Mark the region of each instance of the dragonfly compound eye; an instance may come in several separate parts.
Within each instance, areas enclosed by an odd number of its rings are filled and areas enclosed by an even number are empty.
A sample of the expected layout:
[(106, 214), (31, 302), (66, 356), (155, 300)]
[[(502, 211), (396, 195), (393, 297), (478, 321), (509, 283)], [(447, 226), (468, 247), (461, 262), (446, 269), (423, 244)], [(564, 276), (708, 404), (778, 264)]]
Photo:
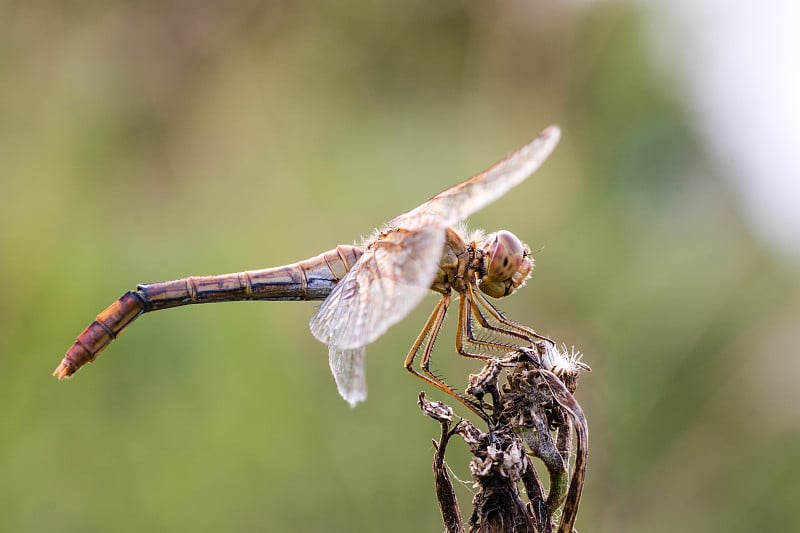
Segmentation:
[(526, 246), (512, 233), (503, 230), (498, 232), (485, 248), (487, 259), (486, 275), (481, 279), (480, 286), (481, 290), (488, 295), (496, 298), (509, 295), (524, 283), (531, 271), (533, 264)]

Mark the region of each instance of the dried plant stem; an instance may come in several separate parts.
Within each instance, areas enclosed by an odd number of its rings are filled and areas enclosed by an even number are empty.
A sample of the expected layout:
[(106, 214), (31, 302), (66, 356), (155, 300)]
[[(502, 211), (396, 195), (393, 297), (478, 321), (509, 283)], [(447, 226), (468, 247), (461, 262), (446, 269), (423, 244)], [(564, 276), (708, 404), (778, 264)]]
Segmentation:
[[(469, 470), (480, 488), (473, 499), (473, 510), (468, 523), (470, 532), (569, 533), (573, 531), (585, 475), (588, 452), (588, 426), (582, 410), (573, 395), (577, 369), (566, 379), (543, 367), (535, 350), (520, 349), (501, 359), (490, 359), (479, 374), (471, 376), (467, 392), (481, 401), (488, 392), (492, 398), (492, 405), (484, 404), (491, 414), (484, 417), (489, 430), (482, 432), (466, 419), (453, 424), (453, 410), (442, 402), (430, 402), (420, 393), (419, 404), (425, 414), (441, 422), (441, 436), (438, 442), (434, 441), (435, 452), (433, 465), (437, 497), (447, 532), (465, 532), (454, 490), (445, 463), (446, 449), (451, 437), (457, 433), (467, 444), (473, 456)], [(534, 459), (540, 461), (548, 471), (549, 483), (546, 492), (533, 463)], [(500, 389), (498, 381), (504, 369), (509, 369), (506, 384)], [(525, 503), (519, 486), (524, 488)]]

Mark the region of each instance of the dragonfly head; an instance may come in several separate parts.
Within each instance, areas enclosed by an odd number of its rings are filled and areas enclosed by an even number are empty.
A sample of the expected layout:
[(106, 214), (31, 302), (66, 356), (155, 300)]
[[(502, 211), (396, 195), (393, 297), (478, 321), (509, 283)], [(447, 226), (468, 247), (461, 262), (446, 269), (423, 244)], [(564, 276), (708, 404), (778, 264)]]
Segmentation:
[(489, 236), (483, 246), (486, 262), (485, 274), (479, 279), (478, 285), (482, 292), (494, 298), (498, 298), (509, 295), (525, 283), (533, 267), (533, 262), (528, 247), (521, 242), (513, 233), (502, 230)]

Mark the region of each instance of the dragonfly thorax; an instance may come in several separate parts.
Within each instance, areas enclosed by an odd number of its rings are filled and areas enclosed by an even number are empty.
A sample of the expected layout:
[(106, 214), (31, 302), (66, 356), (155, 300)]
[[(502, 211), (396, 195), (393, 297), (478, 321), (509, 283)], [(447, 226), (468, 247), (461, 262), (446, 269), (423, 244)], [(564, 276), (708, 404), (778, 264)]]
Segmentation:
[(486, 294), (495, 298), (507, 296), (523, 285), (529, 276), (534, 264), (528, 248), (510, 231), (502, 230), (489, 236), (482, 247), (485, 257), (485, 271), (478, 281), (478, 287)]

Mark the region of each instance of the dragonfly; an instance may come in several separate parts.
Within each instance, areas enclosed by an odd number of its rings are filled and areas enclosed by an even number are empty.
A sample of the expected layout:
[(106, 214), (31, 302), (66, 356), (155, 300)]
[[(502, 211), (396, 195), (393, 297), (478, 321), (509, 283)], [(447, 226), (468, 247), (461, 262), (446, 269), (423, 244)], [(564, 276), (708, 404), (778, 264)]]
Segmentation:
[(474, 410), (474, 402), (459, 394), (430, 368), (432, 349), (455, 295), (459, 299), (455, 346), (461, 356), (484, 360), (492, 357), (493, 350), (507, 351), (523, 346), (540, 347), (554, 343), (531, 328), (507, 318), (487, 297), (496, 299), (508, 296), (524, 285), (534, 267), (530, 249), (507, 229), (487, 234), (468, 234), (462, 222), (470, 215), (499, 198), (536, 171), (553, 150), (560, 139), (560, 130), (555, 124), (493, 166), (440, 193), (419, 206), (390, 220), (360, 245), (340, 245), (315, 257), (280, 267), (209, 276), (193, 276), (175, 280), (138, 285), (136, 290), (128, 291), (106, 309), (78, 336), (53, 374), (60, 379), (68, 378), (84, 365), (92, 361), (140, 315), (158, 310), (200, 303), (253, 300), (322, 300), (309, 325), (312, 335), (328, 345), (329, 363), (340, 395), (352, 406), (366, 399), (365, 348), (412, 311), (432, 291), (441, 296), (403, 361), (406, 371), (455, 398)]

